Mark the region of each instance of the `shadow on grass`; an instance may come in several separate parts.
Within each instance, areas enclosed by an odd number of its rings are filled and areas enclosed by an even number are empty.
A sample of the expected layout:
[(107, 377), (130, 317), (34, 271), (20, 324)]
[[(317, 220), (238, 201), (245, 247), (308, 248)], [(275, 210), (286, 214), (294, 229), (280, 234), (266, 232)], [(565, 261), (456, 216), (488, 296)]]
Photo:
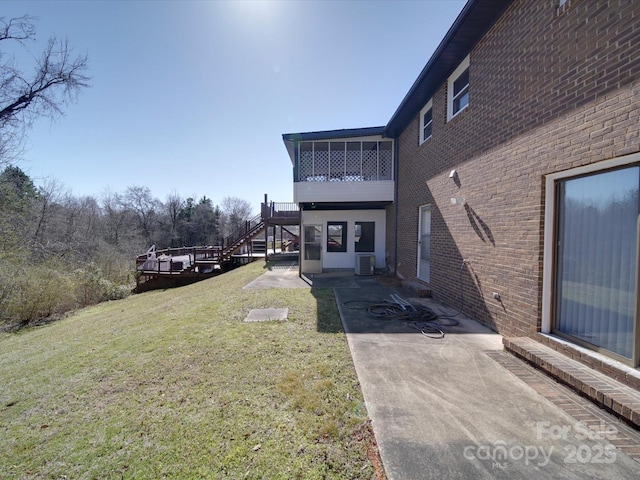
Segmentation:
[(334, 294), (333, 289), (329, 288), (312, 288), (311, 293), (316, 300), (317, 308), (317, 331), (324, 333), (342, 333), (344, 330), (339, 312), (337, 306)]

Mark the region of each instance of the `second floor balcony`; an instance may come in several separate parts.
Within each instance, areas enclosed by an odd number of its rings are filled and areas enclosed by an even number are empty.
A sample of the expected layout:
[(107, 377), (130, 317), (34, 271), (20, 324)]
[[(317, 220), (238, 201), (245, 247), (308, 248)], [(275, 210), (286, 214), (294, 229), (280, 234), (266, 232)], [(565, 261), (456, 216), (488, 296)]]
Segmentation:
[(393, 141), (382, 136), (381, 128), (323, 132), (315, 132), (307, 134), (290, 134), (283, 136), (293, 164), (294, 201), (298, 203), (315, 202), (392, 202), (394, 195), (394, 150)]
[(344, 181), (349, 182), (372, 181), (393, 181), (393, 153), (391, 141), (310, 141), (298, 143), (299, 149), (295, 182), (329, 182)]

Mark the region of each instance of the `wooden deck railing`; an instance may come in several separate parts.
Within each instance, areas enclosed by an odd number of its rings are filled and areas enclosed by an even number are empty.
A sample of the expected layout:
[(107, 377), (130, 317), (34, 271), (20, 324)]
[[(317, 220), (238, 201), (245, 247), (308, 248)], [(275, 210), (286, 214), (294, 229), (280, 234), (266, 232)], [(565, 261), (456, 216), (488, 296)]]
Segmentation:
[(275, 202), (262, 203), (262, 216), (265, 221), (273, 218), (297, 218), (300, 216), (300, 212), (298, 204), (290, 202)]
[(263, 228), (263, 222), (262, 215), (260, 214), (249, 220), (244, 221), (244, 224), (237, 228), (228, 236), (223, 239), (223, 253), (226, 254), (230, 249), (234, 250), (243, 244), (246, 238), (254, 233), (254, 232)]
[(215, 264), (220, 265), (231, 260), (232, 255), (245, 245), (251, 248), (250, 243), (265, 227), (268, 220), (285, 219), (289, 225), (301, 216), (297, 203), (287, 202), (268, 202), (265, 194), (265, 201), (261, 206), (261, 213), (246, 221), (221, 241), (223, 245), (169, 248), (155, 251), (155, 246), (151, 247), (148, 252), (137, 256), (136, 261), (136, 270), (147, 273), (168, 274), (189, 272), (200, 273), (204, 270), (212, 270)]
[(186, 271), (197, 271), (197, 267), (208, 267), (220, 261), (222, 256), (222, 247), (218, 246), (199, 246), (195, 247), (190, 247), (170, 248), (151, 251), (136, 257), (136, 267), (138, 271), (152, 272), (166, 274), (180, 273)]

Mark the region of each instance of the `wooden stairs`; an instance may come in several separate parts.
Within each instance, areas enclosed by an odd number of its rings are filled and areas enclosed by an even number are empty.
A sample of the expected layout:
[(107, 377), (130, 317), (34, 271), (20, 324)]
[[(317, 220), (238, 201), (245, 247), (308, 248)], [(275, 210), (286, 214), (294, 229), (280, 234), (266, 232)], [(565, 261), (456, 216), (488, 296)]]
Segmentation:
[[(244, 246), (247, 246), (250, 252), (252, 250), (251, 241), (260, 234), (264, 232), (265, 226), (265, 222), (262, 218), (262, 215), (258, 215), (252, 219), (247, 221), (243, 232), (238, 232), (237, 233), (227, 238), (226, 245), (220, 252), (220, 263), (231, 261), (234, 254)], [(236, 238), (232, 239), (234, 235)]]
[(157, 251), (154, 244), (145, 254), (138, 255), (136, 259), (137, 282), (136, 291), (187, 284), (226, 271), (236, 265), (251, 261), (256, 257), (267, 257), (267, 239), (260, 239), (260, 234), (264, 235), (266, 228), (283, 224), (292, 225), (299, 224), (300, 215), (297, 204), (268, 202), (265, 195), (265, 202), (262, 207), (262, 213), (245, 222), (241, 227), (222, 241), (222, 245), (170, 248)]

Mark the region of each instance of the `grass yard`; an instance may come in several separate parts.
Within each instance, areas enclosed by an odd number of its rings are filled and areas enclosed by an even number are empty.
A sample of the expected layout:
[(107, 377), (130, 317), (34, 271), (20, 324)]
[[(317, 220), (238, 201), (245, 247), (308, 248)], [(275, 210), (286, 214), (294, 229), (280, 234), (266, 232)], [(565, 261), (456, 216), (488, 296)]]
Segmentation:
[[(379, 476), (376, 450), (363, 400), (331, 289), (281, 289), (246, 291), (241, 288), (264, 271), (264, 262), (256, 262), (220, 276), (183, 288), (150, 292), (88, 308), (58, 322), (0, 336), (0, 478), (136, 478), (371, 479)], [(289, 308), (288, 322), (243, 323), (251, 308)]]

